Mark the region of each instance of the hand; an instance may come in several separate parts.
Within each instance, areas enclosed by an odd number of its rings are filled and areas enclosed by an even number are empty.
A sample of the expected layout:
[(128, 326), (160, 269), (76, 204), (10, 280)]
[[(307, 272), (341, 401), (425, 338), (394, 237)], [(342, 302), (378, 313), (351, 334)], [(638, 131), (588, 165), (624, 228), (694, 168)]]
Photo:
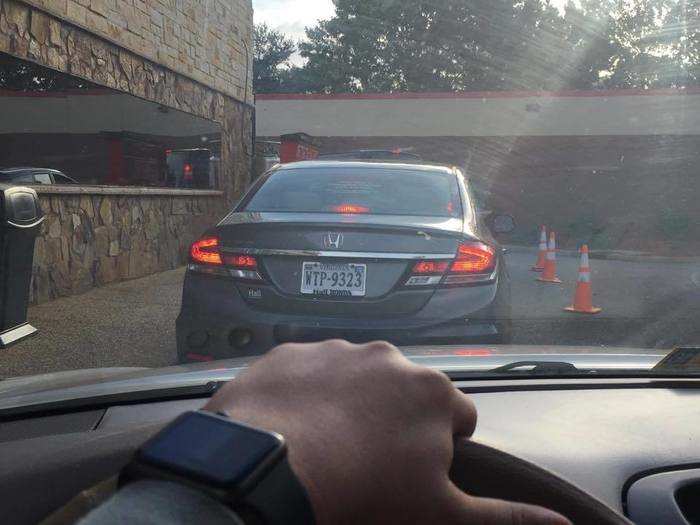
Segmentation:
[(472, 497), (460, 491), (447, 477), (453, 454), (453, 436), (472, 436), (476, 422), (476, 410), (470, 399), (455, 388), (444, 374), (412, 363), (390, 344), (381, 342), (360, 345), (335, 340), (314, 344), (286, 344), (273, 349), (246, 371), (227, 384), (210, 401), (204, 409), (227, 412), (233, 419), (283, 434), (287, 442), (290, 464), (308, 492), (319, 524), (364, 523), (566, 524), (567, 520), (548, 510), (523, 504)]

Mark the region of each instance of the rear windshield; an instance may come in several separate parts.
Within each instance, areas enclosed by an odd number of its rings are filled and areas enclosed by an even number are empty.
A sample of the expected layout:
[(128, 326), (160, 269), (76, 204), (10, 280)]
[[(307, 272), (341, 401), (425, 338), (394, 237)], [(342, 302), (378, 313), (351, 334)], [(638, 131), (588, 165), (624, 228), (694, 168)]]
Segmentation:
[(407, 215), (453, 217), (461, 217), (462, 211), (456, 175), (444, 172), (379, 169), (346, 168), (342, 169), (307, 168), (283, 170), (273, 173), (250, 199), (243, 209), (247, 211), (266, 212), (341, 213), (363, 213), (389, 215)]

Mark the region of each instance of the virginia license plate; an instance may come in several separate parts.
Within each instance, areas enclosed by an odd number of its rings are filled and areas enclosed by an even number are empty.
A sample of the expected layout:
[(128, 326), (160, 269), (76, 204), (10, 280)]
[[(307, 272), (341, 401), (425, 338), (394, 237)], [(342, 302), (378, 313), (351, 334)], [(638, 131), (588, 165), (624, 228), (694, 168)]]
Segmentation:
[(366, 264), (342, 264), (311, 262), (304, 262), (302, 269), (301, 293), (306, 294), (332, 296), (365, 296), (366, 276)]

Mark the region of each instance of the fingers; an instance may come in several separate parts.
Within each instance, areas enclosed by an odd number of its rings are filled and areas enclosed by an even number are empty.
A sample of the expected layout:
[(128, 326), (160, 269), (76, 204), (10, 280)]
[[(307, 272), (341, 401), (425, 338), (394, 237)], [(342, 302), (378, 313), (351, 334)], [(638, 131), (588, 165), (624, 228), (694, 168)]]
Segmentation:
[(463, 393), (453, 386), (454, 391), (453, 400), (453, 435), (461, 437), (470, 437), (473, 433), (475, 429), (477, 420), (477, 412), (474, 404), (470, 397)]
[(470, 496), (462, 492), (453, 485), (453, 500), (450, 506), (452, 510), (449, 522), (456, 524), (460, 523), (474, 525), (571, 525), (570, 521), (558, 513), (538, 506), (489, 498), (479, 498)]

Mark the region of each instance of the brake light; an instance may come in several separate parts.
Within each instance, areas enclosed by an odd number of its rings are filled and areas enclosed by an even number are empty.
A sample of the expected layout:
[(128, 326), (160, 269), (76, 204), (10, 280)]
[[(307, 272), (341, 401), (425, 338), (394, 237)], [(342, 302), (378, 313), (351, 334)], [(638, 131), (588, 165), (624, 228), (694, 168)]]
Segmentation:
[(445, 272), (449, 266), (449, 262), (445, 261), (421, 261), (416, 263), (413, 269), (412, 273), (415, 274), (425, 275), (426, 274), (441, 274)]
[(256, 281), (264, 281), (258, 270), (258, 261), (254, 256), (246, 254), (221, 254), (218, 237), (207, 237), (194, 242), (190, 249), (191, 264), (188, 265), (189, 270), (199, 273)]
[(219, 241), (217, 237), (207, 237), (194, 242), (191, 246), (190, 251), (190, 257), (193, 262), (201, 264), (218, 265), (222, 265), (223, 263), (219, 251)]
[(494, 269), (496, 260), (494, 248), (483, 243), (462, 243), (458, 248), (457, 256), (450, 269), (450, 274), (474, 274), (491, 272)]
[(246, 255), (224, 255), (224, 264), (240, 269), (254, 270), (257, 269), (257, 261), (254, 256)]
[(496, 252), (493, 247), (479, 242), (466, 242), (459, 245), (455, 258), (450, 261), (446, 260), (424, 260), (416, 262), (412, 268), (411, 275), (406, 282), (405, 286), (465, 285), (465, 284), (489, 282), (493, 279), (492, 274), (496, 266)]
[(336, 213), (347, 214), (356, 214), (367, 213), (371, 210), (369, 208), (364, 206), (352, 204), (342, 204), (331, 207), (331, 210)]
[(183, 179), (188, 182), (193, 180), (193, 168), (191, 164), (187, 163), (185, 163), (183, 169)]

